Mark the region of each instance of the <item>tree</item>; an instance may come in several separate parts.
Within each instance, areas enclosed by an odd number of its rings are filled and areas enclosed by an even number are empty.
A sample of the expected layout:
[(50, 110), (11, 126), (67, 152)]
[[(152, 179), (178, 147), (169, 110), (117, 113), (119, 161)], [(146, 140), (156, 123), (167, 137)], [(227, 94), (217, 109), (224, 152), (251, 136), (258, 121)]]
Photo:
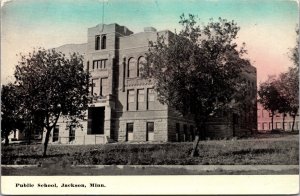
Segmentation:
[(280, 80), (280, 85), (279, 91), (282, 97), (286, 100), (286, 104), (288, 104), (283, 107), (286, 107), (286, 112), (288, 112), (293, 119), (292, 130), (293, 131), (294, 129), (295, 119), (298, 113), (299, 105), (299, 71), (298, 67), (290, 67), (287, 73), (283, 73), (279, 76)]
[(66, 58), (64, 54), (57, 52), (53, 49), (52, 50), (38, 49), (27, 55), (21, 55), (21, 59), (16, 68), (15, 74), (16, 82), (20, 89), (20, 94), (19, 98), (21, 102), (20, 106), (22, 111), (31, 115), (32, 117), (37, 114), (43, 119), (42, 124), (46, 131), (44, 145), (43, 156), (46, 156), (47, 147), (51, 131), (55, 126), (59, 118), (63, 116), (74, 122), (79, 118), (83, 118), (84, 112), (87, 108), (88, 97), (88, 74), (84, 69), (82, 57), (74, 53), (70, 55), (70, 58)]
[(22, 129), (24, 126), (22, 119), (19, 112), (19, 107), (18, 90), (17, 86), (16, 86), (11, 83), (2, 86), (1, 93), (1, 135), (4, 137), (5, 141), (5, 145), (9, 145), (9, 141), (8, 137), (11, 132), (12, 131), (16, 129)]
[(270, 112), (271, 116), (271, 122), (272, 130), (274, 130), (273, 125), (274, 116), (276, 111), (278, 111), (282, 108), (284, 108), (283, 105), (287, 103), (280, 93), (278, 89), (277, 81), (275, 77), (273, 77), (269, 76), (268, 80), (260, 84), (260, 90), (259, 88), (258, 93), (259, 97), (258, 102), (260, 102), (264, 108)]
[(158, 93), (158, 100), (162, 103), (174, 108), (184, 115), (191, 114), (196, 124), (197, 134), (191, 156), (197, 155), (197, 148), (199, 141), (199, 136), (205, 137), (205, 129), (207, 120), (219, 110), (228, 106), (236, 92), (241, 69), (246, 64), (247, 60), (241, 58), (241, 54), (245, 53), (244, 47), (237, 51), (237, 45), (234, 41), (236, 38), (239, 28), (235, 22), (219, 18), (218, 22), (210, 20), (208, 24), (204, 26), (197, 25), (195, 16), (190, 14), (187, 19), (183, 14), (180, 18), (180, 22), (182, 29), (179, 34), (169, 34), (167, 38), (160, 36), (156, 42), (150, 42), (150, 48), (146, 57), (148, 63), (144, 65), (144, 69), (145, 77), (150, 77), (153, 79), (155, 88)]

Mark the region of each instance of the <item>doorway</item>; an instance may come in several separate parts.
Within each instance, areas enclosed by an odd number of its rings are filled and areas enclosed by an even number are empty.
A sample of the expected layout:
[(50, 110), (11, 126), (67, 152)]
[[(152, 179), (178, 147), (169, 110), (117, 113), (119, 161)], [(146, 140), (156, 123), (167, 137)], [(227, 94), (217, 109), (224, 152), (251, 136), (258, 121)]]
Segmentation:
[(90, 107), (88, 110), (88, 134), (104, 134), (104, 127), (105, 111), (105, 107)]

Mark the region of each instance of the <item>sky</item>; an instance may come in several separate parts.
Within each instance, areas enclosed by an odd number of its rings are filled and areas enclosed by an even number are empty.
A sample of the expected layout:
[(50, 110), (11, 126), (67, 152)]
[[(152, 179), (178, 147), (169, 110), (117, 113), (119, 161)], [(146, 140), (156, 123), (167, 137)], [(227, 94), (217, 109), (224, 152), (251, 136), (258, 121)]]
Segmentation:
[(103, 21), (105, 24), (115, 23), (126, 26), (135, 33), (143, 31), (144, 27), (152, 26), (159, 30), (163, 30), (168, 29), (174, 32), (180, 30), (180, 26), (178, 22), (181, 14), (194, 14), (200, 19), (200, 23), (204, 24), (211, 18), (216, 19), (220, 17), (237, 22), (241, 29), (238, 35), (238, 44), (245, 42), (248, 53), (245, 57), (248, 58), (257, 69), (257, 74), (258, 84), (267, 79), (268, 75), (274, 75), (285, 71), (293, 64), (289, 58), (289, 50), (295, 46), (296, 42), (296, 35), (295, 31), (298, 23), (299, 17), (298, 5), (297, 1), (289, 0), (179, 0), (67, 0), (12, 0), (12, 1), (1, 2), (1, 83), (5, 84), (14, 80), (13, 74), (15, 66), (21, 56), (16, 55), (21, 53), (26, 54), (39, 47), (48, 48), (58, 47), (65, 44), (76, 43), (83, 43), (87, 42), (87, 28), (95, 26)]

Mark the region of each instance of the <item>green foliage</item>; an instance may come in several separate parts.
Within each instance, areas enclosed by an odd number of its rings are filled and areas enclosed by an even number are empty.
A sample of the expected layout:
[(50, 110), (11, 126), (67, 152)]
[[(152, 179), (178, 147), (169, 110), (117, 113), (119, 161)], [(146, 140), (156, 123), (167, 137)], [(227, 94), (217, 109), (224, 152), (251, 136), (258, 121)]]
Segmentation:
[(87, 99), (88, 87), (88, 74), (84, 69), (82, 57), (74, 53), (70, 55), (70, 58), (66, 58), (64, 54), (57, 52), (53, 49), (52, 50), (38, 49), (27, 55), (21, 55), (21, 58), (16, 67), (15, 76), (16, 80), (16, 84), (20, 90), (19, 98), (20, 100), (20, 108), (24, 113), (28, 113), (32, 116), (37, 113), (41, 119), (42, 117), (43, 126), (47, 130), (46, 134), (44, 156), (46, 153), (47, 145), (52, 128), (56, 125), (57, 121), (61, 115), (69, 118), (74, 121), (79, 118), (84, 117), (83, 112), (87, 109), (88, 97)]
[(268, 110), (274, 115), (275, 112), (279, 110), (280, 106), (280, 101), (281, 97), (279, 91), (277, 87), (277, 82), (275, 78), (273, 77), (268, 77), (270, 78), (266, 81), (260, 84), (260, 88), (258, 92), (259, 98), (259, 100), (258, 100), (263, 106), (266, 110)]
[(6, 144), (8, 144), (8, 136), (12, 130), (16, 129), (20, 129), (22, 130), (24, 126), (22, 119), (25, 117), (21, 115), (19, 111), (19, 106), (20, 102), (18, 94), (19, 93), (19, 89), (14, 85), (10, 83), (2, 86), (1, 93), (1, 136), (6, 138)]
[(184, 115), (189, 114), (193, 114), (198, 129), (207, 121), (208, 117), (212, 115), (218, 110), (227, 108), (229, 104), (235, 97), (242, 82), (240, 77), (241, 69), (245, 66), (250, 65), (249, 61), (241, 58), (245, 51), (243, 47), (238, 50), (235, 41), (239, 28), (235, 22), (219, 18), (218, 22), (210, 21), (206, 26), (197, 26), (196, 17), (190, 14), (187, 19), (183, 14), (179, 22), (182, 26), (182, 30), (177, 34), (168, 33), (159, 37), (156, 42), (150, 42), (150, 48), (147, 57), (147, 63), (144, 67), (144, 77), (150, 76), (154, 81), (159, 101), (179, 111)]

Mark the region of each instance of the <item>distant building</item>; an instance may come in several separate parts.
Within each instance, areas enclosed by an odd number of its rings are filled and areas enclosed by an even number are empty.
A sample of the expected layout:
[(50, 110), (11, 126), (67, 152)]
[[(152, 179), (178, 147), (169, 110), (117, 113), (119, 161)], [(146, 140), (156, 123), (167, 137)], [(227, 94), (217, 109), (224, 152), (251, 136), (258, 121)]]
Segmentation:
[[(133, 141), (156, 141), (161, 142), (192, 141), (195, 136), (195, 125), (192, 119), (181, 115), (166, 105), (161, 104), (157, 99), (157, 95), (154, 89), (152, 79), (141, 79), (141, 65), (146, 61), (145, 55), (148, 51), (148, 47), (149, 41), (156, 41), (157, 37), (162, 35), (167, 38), (173, 33), (167, 30), (163, 31), (157, 31), (152, 27), (145, 28), (144, 32), (134, 33), (126, 27), (115, 24), (100, 24), (96, 26), (88, 29), (88, 40), (87, 44), (81, 46), (86, 47), (85, 58), (86, 69), (91, 73), (91, 81), (90, 95), (94, 95), (94, 102), (89, 104), (86, 119), (82, 123), (82, 128), (76, 127), (61, 118), (51, 134), (50, 143), (98, 144), (108, 142), (113, 140), (118, 142)], [(219, 114), (219, 116), (210, 120), (206, 135), (211, 138), (219, 138), (230, 137), (240, 135), (257, 128), (256, 109), (256, 104), (245, 109), (245, 114), (240, 115), (236, 114)], [(249, 96), (256, 100), (256, 69), (250, 65), (243, 70), (243, 76), (248, 82), (251, 92), (249, 92)], [(66, 51), (67, 47), (59, 47)]]
[[(272, 129), (271, 117), (271, 113), (265, 109), (263, 107), (261, 104), (258, 104), (257, 113), (258, 122), (257, 125), (257, 130), (262, 132), (271, 131)], [(283, 130), (287, 131), (291, 131), (292, 129), (293, 118), (288, 114), (285, 115), (284, 124), (283, 121), (283, 114), (277, 113), (276, 113), (273, 120), (273, 129)], [(294, 126), (294, 130), (299, 130), (299, 113), (296, 117)]]

